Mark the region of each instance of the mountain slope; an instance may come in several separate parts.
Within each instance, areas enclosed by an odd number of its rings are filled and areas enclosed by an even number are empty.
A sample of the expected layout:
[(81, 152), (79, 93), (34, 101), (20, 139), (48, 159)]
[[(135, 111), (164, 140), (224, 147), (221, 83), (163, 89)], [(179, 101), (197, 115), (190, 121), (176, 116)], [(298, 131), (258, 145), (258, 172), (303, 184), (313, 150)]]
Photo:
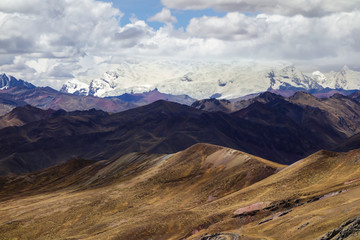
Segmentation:
[[(122, 239), (145, 239), (157, 236), (157, 239), (171, 239), (177, 236), (185, 236), (194, 223), (190, 221), (198, 214), (192, 212), (191, 208), (208, 203), (244, 188), (261, 180), (285, 167), (242, 152), (207, 144), (198, 144), (186, 150), (170, 155), (129, 154), (113, 161), (101, 162), (92, 164), (83, 160), (77, 160), (52, 168), (43, 171), (15, 177), (1, 178), (2, 182), (0, 208), (3, 213), (0, 218), (0, 237), (5, 238), (16, 235), (23, 238), (42, 238), (46, 236), (70, 238), (89, 237), (94, 236), (101, 239), (117, 236)], [(31, 223), (21, 215), (15, 214), (11, 209), (15, 206), (19, 206), (23, 214), (35, 220)], [(38, 199), (31, 207), (24, 203), (33, 199)], [(10, 202), (7, 206), (8, 211), (4, 209), (6, 202)], [(34, 212), (39, 217), (33, 218)], [(72, 227), (66, 228), (67, 223)]]
[[(359, 150), (355, 150), (347, 153), (337, 153), (325, 151), (318, 152), (302, 160), (267, 178), (244, 189), (213, 202), (206, 206), (200, 207), (201, 211), (209, 209), (219, 209), (224, 206), (223, 210), (213, 212), (219, 214), (224, 213), (223, 221), (214, 221), (212, 226), (198, 232), (192, 239), (198, 239), (201, 234), (217, 232), (231, 232), (257, 239), (319, 239), (327, 233), (336, 229), (345, 222), (360, 215), (359, 198), (360, 191)], [(357, 234), (356, 230), (348, 233), (353, 236)], [(227, 218), (230, 214), (233, 218)], [(334, 230), (334, 235), (338, 234)]]
[(51, 109), (47, 110), (43, 110), (38, 108), (33, 107), (30, 105), (26, 105), (26, 106), (13, 109), (11, 112), (5, 115), (0, 117), (0, 129), (11, 126), (22, 126), (30, 122), (42, 120), (41, 119), (51, 118), (54, 113), (56, 111)]
[[(65, 164), (38, 172), (14, 177), (1, 177), (0, 197), (0, 237), (7, 239), (14, 237), (37, 239), (47, 238), (121, 239), (205, 239), (217, 239), (225, 236), (230, 239), (317, 239), (360, 215), (360, 185), (359, 150), (343, 153), (321, 151), (288, 167), (276, 164), (248, 154), (230, 149), (207, 144), (197, 144), (183, 151), (169, 155), (155, 155), (132, 153), (113, 160), (94, 163), (78, 159)], [(356, 237), (356, 228), (348, 228), (348, 235)]]
[(197, 109), (203, 110), (206, 111), (221, 111), (227, 113), (235, 112), (245, 108), (256, 102), (265, 103), (272, 101), (276, 100), (274, 99), (282, 98), (281, 96), (267, 91), (267, 92), (262, 93), (251, 96), (245, 99), (234, 99), (230, 100), (222, 99), (206, 99), (195, 101), (191, 106)]
[(360, 120), (360, 107), (359, 102), (354, 100), (349, 97), (344, 96), (340, 94), (335, 94), (329, 98), (316, 98), (311, 95), (303, 92), (299, 92), (294, 95), (288, 99), (291, 102), (303, 106), (308, 106), (320, 109), (321, 110), (327, 112), (328, 116), (328, 124), (334, 127), (337, 131), (342, 132), (349, 137), (359, 132)]
[(67, 111), (86, 110), (94, 108), (103, 110), (109, 112), (118, 112), (137, 106), (130, 103), (124, 102), (118, 99), (105, 99), (89, 96), (78, 96), (70, 94), (61, 93), (49, 87), (41, 88), (38, 87), (29, 89), (21, 87), (14, 87), (4, 90), (0, 91), (0, 96), (6, 96), (10, 100), (16, 104), (21, 106), (21, 103), (29, 104), (35, 107), (38, 107), (44, 109), (48, 109), (50, 108), (56, 110), (63, 109)]

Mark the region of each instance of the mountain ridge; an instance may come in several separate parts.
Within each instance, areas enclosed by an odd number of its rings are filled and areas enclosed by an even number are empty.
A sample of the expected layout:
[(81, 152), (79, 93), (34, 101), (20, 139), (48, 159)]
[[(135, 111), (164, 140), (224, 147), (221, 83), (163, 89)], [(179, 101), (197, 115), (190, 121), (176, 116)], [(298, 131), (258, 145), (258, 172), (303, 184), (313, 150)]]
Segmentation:
[[(112, 159), (131, 152), (144, 152), (160, 154), (168, 154), (180, 151), (196, 143), (203, 142), (228, 147), (284, 164), (289, 164), (320, 149), (331, 149), (359, 131), (360, 103), (346, 97), (337, 97), (325, 99), (310, 98), (311, 102), (307, 100), (303, 102), (296, 98), (291, 101), (281, 96), (270, 93), (261, 94), (260, 99), (268, 99), (264, 102), (256, 102), (241, 110), (233, 113), (209, 112), (196, 109), (186, 105), (160, 100), (148, 105), (112, 114), (94, 110), (90, 111), (64, 112), (55, 117), (39, 119), (20, 126), (0, 129), (0, 134), (5, 137), (0, 140), (0, 150), (1, 174), (28, 172), (65, 162), (75, 157), (95, 160)], [(303, 99), (304, 93), (299, 93), (298, 97)]]

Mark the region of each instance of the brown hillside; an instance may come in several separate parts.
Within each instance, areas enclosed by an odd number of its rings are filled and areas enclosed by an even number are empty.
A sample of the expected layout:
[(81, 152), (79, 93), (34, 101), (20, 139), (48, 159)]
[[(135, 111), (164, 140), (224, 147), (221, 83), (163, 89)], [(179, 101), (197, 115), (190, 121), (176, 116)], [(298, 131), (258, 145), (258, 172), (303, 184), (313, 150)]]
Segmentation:
[[(10, 238), (16, 236), (22, 239), (72, 238), (99, 239), (148, 239), (152, 237), (159, 239), (175, 239), (188, 235), (192, 228), (201, 222), (202, 216), (192, 209), (198, 206), (202, 206), (247, 187), (273, 174), (285, 166), (264, 160), (248, 154), (227, 148), (206, 144), (197, 144), (184, 151), (168, 155), (129, 154), (111, 162), (100, 162), (93, 164), (89, 162), (77, 160), (52, 168), (32, 174), (15, 177), (2, 178), (4, 185), (1, 192), (3, 200), (0, 204), (0, 210), (3, 214), (0, 218), (0, 238)], [(27, 181), (27, 186), (22, 189), (21, 193), (15, 190), (20, 185), (24, 186)]]

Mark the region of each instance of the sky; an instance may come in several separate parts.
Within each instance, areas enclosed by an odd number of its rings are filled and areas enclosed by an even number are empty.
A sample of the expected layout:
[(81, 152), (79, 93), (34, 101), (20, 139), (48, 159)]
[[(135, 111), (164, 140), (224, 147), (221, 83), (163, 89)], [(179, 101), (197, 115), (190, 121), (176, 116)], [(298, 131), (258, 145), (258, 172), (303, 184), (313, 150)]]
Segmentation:
[(360, 48), (360, 0), (295, 0), (289, 1), (267, 0), (113, 0), (96, 1), (92, 0), (0, 0), (0, 72), (8, 73), (39, 85), (46, 85), (50, 82), (52, 87), (59, 88), (64, 81), (74, 78), (84, 80), (95, 78), (127, 58), (199, 60), (206, 61), (228, 60), (251, 61), (284, 61), (293, 63), (306, 71), (321, 70), (338, 70), (345, 65), (359, 70)]

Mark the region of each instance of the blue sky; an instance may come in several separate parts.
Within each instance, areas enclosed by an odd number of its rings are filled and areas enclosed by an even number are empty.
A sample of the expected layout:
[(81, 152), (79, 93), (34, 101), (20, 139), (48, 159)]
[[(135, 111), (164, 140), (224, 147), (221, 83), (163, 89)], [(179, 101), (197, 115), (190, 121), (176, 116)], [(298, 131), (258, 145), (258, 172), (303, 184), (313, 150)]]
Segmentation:
[[(124, 15), (121, 21), (121, 25), (129, 23), (131, 18), (133, 14), (140, 20), (146, 20), (162, 10), (164, 7), (160, 0), (134, 0), (130, 1), (122, 0), (101, 0), (107, 2), (112, 2), (113, 6), (119, 9)], [(204, 16), (218, 16), (220, 17), (225, 15), (225, 11), (216, 11), (211, 8), (206, 8), (208, 9), (194, 10), (171, 9), (172, 15), (177, 18), (177, 23), (174, 23), (174, 27), (179, 28), (186, 28), (192, 18), (198, 18)], [(148, 22), (149, 25), (157, 29), (165, 24), (156, 22)]]

